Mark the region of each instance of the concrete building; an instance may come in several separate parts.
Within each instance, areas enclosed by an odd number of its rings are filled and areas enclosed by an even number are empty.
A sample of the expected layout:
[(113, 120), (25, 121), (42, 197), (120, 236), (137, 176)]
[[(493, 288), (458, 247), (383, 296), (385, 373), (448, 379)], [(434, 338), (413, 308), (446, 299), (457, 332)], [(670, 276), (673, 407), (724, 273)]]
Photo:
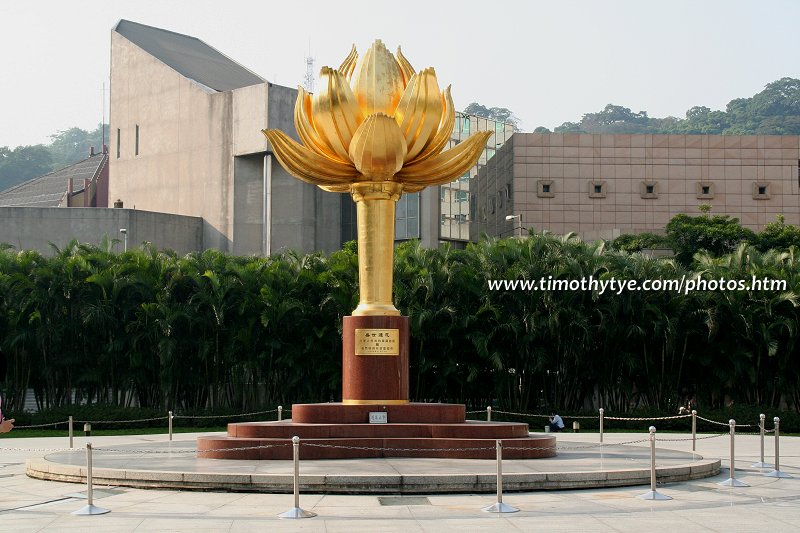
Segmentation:
[(198, 39), (122, 19), (111, 31), (110, 157), (111, 165), (109, 194), (112, 201), (120, 200), (126, 208), (199, 217), (203, 219), (202, 246), (237, 254), (268, 254), (287, 247), (304, 252), (337, 250), (340, 246), (340, 198), (289, 176), (271, 155), (261, 129), (279, 128), (294, 135), (293, 112), (296, 90), (272, 84)]
[(624, 233), (663, 232), (668, 221), (678, 213), (699, 214), (699, 204), (711, 204), (711, 213), (737, 217), (746, 228), (758, 230), (781, 214), (789, 224), (800, 225), (800, 136), (645, 135), (516, 133), (497, 153), (479, 173), (473, 187), (476, 202), (470, 238), (477, 239), (481, 234), (511, 236), (519, 224), (518, 220), (505, 220), (508, 215), (521, 215), (522, 227), (562, 234), (575, 231), (585, 239), (612, 238)]

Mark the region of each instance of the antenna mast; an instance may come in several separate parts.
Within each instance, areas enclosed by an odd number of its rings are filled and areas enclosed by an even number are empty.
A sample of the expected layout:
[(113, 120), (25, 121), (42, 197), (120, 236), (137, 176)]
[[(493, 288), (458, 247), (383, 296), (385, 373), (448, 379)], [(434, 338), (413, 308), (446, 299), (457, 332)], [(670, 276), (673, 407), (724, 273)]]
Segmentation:
[(311, 55), (310, 50), (310, 42), (309, 44), (309, 54), (305, 57), (306, 67), (306, 73), (303, 80), (303, 86), (306, 91), (310, 93), (314, 93), (314, 59)]

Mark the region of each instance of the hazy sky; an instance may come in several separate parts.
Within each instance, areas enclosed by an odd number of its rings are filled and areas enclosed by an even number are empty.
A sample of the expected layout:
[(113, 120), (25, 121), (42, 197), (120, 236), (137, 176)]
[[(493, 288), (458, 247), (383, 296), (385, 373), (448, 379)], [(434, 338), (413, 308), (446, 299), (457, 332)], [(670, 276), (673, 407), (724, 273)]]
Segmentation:
[(721, 110), (732, 98), (752, 96), (768, 83), (784, 76), (800, 78), (800, 0), (739, 1), (735, 0), (460, 1), (406, 0), (400, 2), (366, 1), (288, 2), (224, 0), (96, 0), (72, 1), (0, 0), (0, 146), (46, 143), (50, 134), (76, 125), (90, 130), (102, 120), (102, 83), (108, 88), (111, 27), (122, 18), (197, 37), (274, 83), (295, 86), (303, 81), (307, 51), (316, 58), (315, 71), (325, 65), (338, 66), (354, 42), (362, 53), (376, 37), (382, 39), (393, 51), (399, 43), (415, 69), (435, 66), (441, 87), (452, 84), (456, 107), (461, 109), (473, 101), (514, 110), (526, 131), (541, 125), (551, 128), (612, 103), (648, 112), (652, 117), (681, 116), (694, 104)]

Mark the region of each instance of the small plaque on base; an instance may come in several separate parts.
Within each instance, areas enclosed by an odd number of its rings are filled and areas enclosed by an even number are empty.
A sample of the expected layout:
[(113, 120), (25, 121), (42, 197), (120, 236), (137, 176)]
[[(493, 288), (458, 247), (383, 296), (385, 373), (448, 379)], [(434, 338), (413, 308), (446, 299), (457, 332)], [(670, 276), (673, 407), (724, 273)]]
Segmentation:
[(388, 423), (388, 416), (387, 412), (369, 412), (369, 424), (384, 424)]
[(355, 330), (355, 355), (361, 356), (368, 355), (385, 355), (394, 356), (399, 355), (399, 329), (371, 329), (359, 328)]

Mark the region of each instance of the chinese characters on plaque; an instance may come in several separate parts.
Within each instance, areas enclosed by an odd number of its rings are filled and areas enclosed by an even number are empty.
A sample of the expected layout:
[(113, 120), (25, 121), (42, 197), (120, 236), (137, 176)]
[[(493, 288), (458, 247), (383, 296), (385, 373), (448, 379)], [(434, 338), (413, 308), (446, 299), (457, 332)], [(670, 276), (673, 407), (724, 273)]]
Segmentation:
[(399, 329), (355, 329), (355, 355), (374, 355), (395, 356), (399, 355)]

